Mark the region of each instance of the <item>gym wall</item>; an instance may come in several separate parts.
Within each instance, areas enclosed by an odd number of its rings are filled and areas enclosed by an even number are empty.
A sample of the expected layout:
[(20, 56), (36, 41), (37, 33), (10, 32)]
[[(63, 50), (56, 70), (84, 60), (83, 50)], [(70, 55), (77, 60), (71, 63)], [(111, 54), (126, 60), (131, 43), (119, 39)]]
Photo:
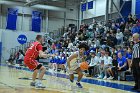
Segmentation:
[(25, 35), (27, 38), (27, 42), (30, 42), (31, 40), (35, 40), (36, 35), (41, 34), (42, 35), (45, 33), (41, 32), (43, 33), (38, 33), (30, 31), (31, 32), (27, 31), (29, 32), (17, 31), (6, 30), (0, 29), (0, 32), (2, 36), (1, 38), (2, 44), (2, 62), (8, 59), (10, 55), (10, 52), (11, 48), (16, 48), (14, 47), (22, 45), (18, 42), (17, 38), (18, 40), (19, 35)]
[[(15, 8), (19, 9), (19, 14), (17, 20), (17, 31), (30, 31), (31, 29), (31, 23), (32, 11), (36, 10), (42, 12), (43, 14), (41, 29), (42, 32), (53, 32), (55, 30), (57, 31), (58, 29), (63, 27), (64, 26), (68, 26), (66, 25), (72, 24), (79, 25), (77, 24), (78, 22), (78, 8), (79, 8), (77, 4), (71, 5), (68, 4), (67, 6), (68, 10), (67, 10), (65, 15), (64, 12), (57, 11), (43, 10), (24, 7), (24, 8), (19, 6), (1, 5), (0, 10), (3, 10), (0, 13), (1, 13), (0, 24), (2, 29), (5, 29), (6, 28), (6, 24), (7, 12), (8, 8)], [(69, 10), (72, 9), (74, 10)]]
[[(95, 17), (96, 17), (100, 16), (98, 17), (105, 15), (106, 4), (106, 0), (94, 0), (93, 3), (93, 9), (89, 9), (89, 11), (87, 8), (87, 10), (83, 12), (83, 19), (87, 19)], [(111, 9), (111, 0), (109, 0), (109, 13), (114, 13), (118, 12), (117, 11), (115, 7), (113, 6), (112, 12), (111, 12), (110, 7)], [(119, 8), (120, 2), (120, 0), (114, 0), (114, 2)], [(87, 0), (89, 2), (93, 0)]]

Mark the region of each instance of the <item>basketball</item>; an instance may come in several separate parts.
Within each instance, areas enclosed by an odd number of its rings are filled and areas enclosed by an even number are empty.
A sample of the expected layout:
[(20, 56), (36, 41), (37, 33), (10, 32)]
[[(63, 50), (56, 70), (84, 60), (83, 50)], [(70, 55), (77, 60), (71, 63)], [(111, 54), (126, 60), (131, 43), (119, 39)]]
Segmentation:
[(89, 66), (87, 62), (82, 62), (80, 65), (81, 70), (88, 70)]

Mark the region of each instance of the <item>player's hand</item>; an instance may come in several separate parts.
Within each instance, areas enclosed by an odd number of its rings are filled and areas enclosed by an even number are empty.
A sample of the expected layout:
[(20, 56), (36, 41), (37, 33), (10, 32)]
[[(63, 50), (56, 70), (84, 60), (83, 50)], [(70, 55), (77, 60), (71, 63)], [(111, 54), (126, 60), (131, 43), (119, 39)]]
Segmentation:
[(54, 57), (57, 55), (53, 54), (49, 56)]
[(52, 54), (47, 54), (47, 57), (54, 57), (56, 55)]

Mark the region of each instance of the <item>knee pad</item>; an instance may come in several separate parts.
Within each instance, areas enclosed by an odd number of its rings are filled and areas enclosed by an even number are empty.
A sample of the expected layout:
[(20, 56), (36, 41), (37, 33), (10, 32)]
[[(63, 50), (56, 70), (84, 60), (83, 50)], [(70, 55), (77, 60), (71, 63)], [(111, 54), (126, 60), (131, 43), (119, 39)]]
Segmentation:
[(42, 64), (40, 64), (35, 68), (39, 70), (42, 66)]

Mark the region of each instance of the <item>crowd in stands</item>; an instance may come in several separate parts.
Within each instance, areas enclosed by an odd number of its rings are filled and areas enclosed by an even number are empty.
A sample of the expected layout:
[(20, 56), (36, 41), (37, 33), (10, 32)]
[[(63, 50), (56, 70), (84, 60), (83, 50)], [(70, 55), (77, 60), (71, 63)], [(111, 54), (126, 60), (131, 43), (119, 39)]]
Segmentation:
[[(57, 70), (57, 68), (61, 68), (62, 70), (66, 70), (66, 63), (67, 57), (68, 57), (74, 52), (78, 50), (77, 47), (81, 42), (83, 42), (87, 43), (90, 48), (91, 49), (85, 52), (86, 57), (85, 59), (89, 64), (89, 69), (84, 73), (88, 73), (87, 77), (96, 77), (100, 79), (118, 79), (118, 73), (124, 71), (129, 71), (131, 74), (131, 69), (132, 51), (133, 43), (132, 38), (132, 34), (136, 33), (140, 33), (140, 20), (134, 15), (133, 17), (130, 13), (128, 17), (125, 21), (124, 21), (120, 19), (114, 20), (108, 20), (108, 22), (98, 22), (94, 21), (93, 23), (89, 24), (82, 24), (78, 32), (74, 27), (69, 27), (68, 29), (60, 39), (55, 42), (48, 42), (46, 52), (48, 53), (55, 54), (56, 56), (52, 58), (50, 58), (50, 67), (54, 69), (55, 70)], [(19, 56), (18, 61), (18, 62), (23, 58), (24, 54), (21, 53), (19, 54), (23, 56)]]
[(12, 64), (12, 65), (16, 64), (23, 65), (23, 62), (25, 54), (23, 51), (24, 50), (19, 50), (19, 51), (15, 53), (10, 55), (9, 59), (7, 61), (8, 64)]

